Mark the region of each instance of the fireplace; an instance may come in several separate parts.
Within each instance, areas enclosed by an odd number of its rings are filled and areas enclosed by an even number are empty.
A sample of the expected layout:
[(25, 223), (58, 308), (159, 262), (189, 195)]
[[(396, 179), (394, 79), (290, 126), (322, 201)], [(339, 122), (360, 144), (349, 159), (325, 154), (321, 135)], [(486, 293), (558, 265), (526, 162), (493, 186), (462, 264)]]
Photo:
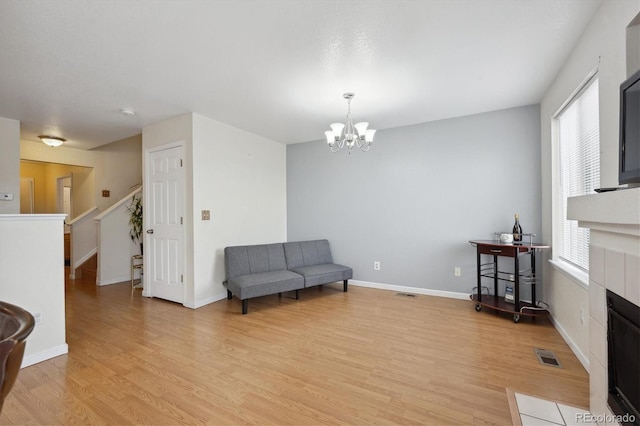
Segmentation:
[(607, 303), (607, 330), (608, 352), (608, 405), (622, 425), (640, 425), (640, 308), (632, 303), (607, 289), (606, 293)]

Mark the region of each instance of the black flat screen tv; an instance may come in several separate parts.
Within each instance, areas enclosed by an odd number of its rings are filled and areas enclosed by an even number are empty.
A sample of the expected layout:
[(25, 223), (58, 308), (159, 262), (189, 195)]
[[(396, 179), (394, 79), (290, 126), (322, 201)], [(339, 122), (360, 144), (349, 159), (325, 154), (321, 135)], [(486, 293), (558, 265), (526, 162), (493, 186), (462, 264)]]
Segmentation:
[(640, 183), (640, 70), (622, 83), (620, 87), (620, 124), (619, 147), (619, 184), (636, 184)]

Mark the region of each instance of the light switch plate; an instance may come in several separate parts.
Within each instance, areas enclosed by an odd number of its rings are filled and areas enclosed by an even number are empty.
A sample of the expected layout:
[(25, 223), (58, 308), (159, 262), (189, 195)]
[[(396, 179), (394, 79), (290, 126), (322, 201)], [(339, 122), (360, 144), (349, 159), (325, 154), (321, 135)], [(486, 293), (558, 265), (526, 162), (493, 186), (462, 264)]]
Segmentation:
[(3, 201), (12, 201), (14, 196), (13, 195), (12, 193), (0, 193), (0, 200)]

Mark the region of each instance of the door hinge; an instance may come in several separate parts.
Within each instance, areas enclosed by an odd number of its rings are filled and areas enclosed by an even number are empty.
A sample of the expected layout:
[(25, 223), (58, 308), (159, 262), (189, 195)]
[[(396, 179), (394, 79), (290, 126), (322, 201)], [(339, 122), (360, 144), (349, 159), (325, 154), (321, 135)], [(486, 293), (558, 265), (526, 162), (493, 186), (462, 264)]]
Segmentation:
[(184, 160), (180, 159), (180, 167), (183, 167), (183, 161)]
[(182, 284), (183, 281), (183, 276), (181, 273), (181, 279), (180, 280)]
[(183, 217), (181, 217), (180, 219), (180, 223), (182, 226), (183, 222)]

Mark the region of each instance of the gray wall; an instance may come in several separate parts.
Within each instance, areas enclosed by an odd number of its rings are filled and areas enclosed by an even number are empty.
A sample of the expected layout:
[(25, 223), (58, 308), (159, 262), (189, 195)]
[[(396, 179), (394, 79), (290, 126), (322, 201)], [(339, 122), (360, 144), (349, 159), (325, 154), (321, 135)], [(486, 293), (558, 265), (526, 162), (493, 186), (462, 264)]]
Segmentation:
[[(289, 241), (324, 238), (330, 241), (335, 261), (354, 267), (354, 280), (427, 289), (469, 293), (475, 283), (475, 250), (467, 241), (471, 239), (492, 239), (495, 231), (510, 231), (513, 224), (513, 214), (518, 211), (524, 232), (541, 233), (540, 123), (539, 104), (487, 113), (378, 131), (372, 149), (366, 153), (355, 151), (350, 155), (345, 152), (331, 153), (323, 141), (287, 145), (287, 208)], [(373, 261), (381, 261), (381, 271), (373, 271)], [(454, 277), (454, 267), (462, 267), (462, 277)]]

